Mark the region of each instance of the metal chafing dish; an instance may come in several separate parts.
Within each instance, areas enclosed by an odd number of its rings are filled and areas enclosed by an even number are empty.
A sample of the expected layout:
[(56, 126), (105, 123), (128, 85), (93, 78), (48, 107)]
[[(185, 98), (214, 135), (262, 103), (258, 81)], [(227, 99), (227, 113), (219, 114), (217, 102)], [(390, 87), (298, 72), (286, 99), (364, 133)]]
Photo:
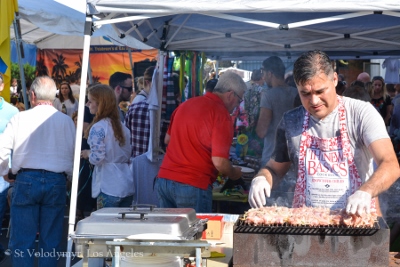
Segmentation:
[[(196, 257), (200, 267), (201, 257), (207, 256), (207, 249), (209, 245), (206, 241), (200, 240), (202, 233), (207, 227), (206, 220), (201, 220), (197, 218), (194, 210), (185, 208), (171, 209), (156, 208), (151, 205), (145, 205), (145, 207), (137, 206), (133, 208), (104, 208), (94, 212), (88, 217), (78, 222), (75, 231), (70, 237), (74, 240), (76, 256), (83, 258), (83, 262), (84, 266), (88, 266), (88, 258), (108, 258), (113, 257), (118, 267), (120, 258), (125, 254), (135, 257), (150, 254), (156, 254), (171, 255), (189, 257)], [(149, 234), (150, 238), (143, 238), (144, 234)]]
[(245, 223), (239, 218), (234, 226), (233, 241), (233, 266), (238, 267), (252, 266), (253, 267), (261, 266), (265, 267), (272, 266), (341, 266), (352, 267), (358, 266), (381, 267), (389, 265), (389, 249), (390, 231), (385, 221), (379, 216), (378, 220), (372, 228), (356, 228), (340, 226), (318, 227), (298, 226), (280, 225), (252, 226)]

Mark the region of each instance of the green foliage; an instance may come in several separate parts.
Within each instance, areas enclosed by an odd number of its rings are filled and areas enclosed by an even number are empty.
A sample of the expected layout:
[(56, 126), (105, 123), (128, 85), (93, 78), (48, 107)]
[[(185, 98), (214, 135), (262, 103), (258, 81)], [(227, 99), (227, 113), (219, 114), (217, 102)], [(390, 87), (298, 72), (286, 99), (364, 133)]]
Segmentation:
[[(36, 76), (35, 74), (36, 72), (36, 67), (32, 66), (28, 63), (27, 63), (23, 65), (25, 80), (28, 83), (32, 83)], [(12, 63), (11, 68), (11, 77), (17, 79), (19, 83), (21, 82), (20, 69), (18, 63)]]

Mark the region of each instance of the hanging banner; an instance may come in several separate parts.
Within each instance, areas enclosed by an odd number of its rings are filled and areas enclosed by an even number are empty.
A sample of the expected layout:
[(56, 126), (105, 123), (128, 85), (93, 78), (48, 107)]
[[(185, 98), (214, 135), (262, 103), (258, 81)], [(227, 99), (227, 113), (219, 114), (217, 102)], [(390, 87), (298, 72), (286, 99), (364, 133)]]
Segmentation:
[[(44, 49), (42, 50), (38, 50), (37, 57), (37, 69), (38, 75), (47, 75), (52, 77), (58, 84), (62, 81), (67, 80), (72, 76), (79, 80), (81, 76), (82, 60), (82, 56), (83, 50), (77, 49)], [(99, 82), (103, 84), (108, 84), (109, 78), (114, 72), (121, 72), (128, 73), (133, 75), (133, 71), (131, 66), (128, 52), (128, 48), (116, 46), (91, 46), (90, 51), (90, 64), (93, 82)], [(131, 50), (132, 54), (132, 61), (135, 62), (156, 60), (158, 53), (158, 49), (154, 49), (150, 50)]]

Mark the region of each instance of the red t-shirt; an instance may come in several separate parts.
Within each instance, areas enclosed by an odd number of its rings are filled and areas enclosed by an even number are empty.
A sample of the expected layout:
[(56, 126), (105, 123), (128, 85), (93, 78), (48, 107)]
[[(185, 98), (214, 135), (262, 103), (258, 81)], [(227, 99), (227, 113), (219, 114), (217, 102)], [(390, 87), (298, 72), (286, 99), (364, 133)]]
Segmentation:
[(189, 99), (178, 107), (174, 112), (171, 118), (171, 123), (167, 133), (171, 136), (158, 176), (158, 177), (167, 179), (190, 185), (198, 188), (205, 189), (214, 182), (217, 176), (218, 172), (212, 162), (212, 157), (220, 157), (229, 159), (229, 152), (233, 136), (233, 128), (229, 112), (224, 105), (221, 99), (216, 95), (212, 93), (206, 93), (206, 95)]

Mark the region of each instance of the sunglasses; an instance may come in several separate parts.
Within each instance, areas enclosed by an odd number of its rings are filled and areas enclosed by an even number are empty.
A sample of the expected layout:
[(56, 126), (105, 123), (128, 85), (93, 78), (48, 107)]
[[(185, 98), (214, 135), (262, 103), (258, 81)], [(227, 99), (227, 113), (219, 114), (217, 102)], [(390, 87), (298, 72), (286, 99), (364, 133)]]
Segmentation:
[(132, 86), (128, 87), (130, 86), (119, 85), (120, 87), (126, 89), (130, 92), (132, 92), (133, 91), (133, 87)]
[(379, 80), (383, 82), (384, 81), (383, 77), (379, 76), (374, 76), (372, 79), (372, 81)]

